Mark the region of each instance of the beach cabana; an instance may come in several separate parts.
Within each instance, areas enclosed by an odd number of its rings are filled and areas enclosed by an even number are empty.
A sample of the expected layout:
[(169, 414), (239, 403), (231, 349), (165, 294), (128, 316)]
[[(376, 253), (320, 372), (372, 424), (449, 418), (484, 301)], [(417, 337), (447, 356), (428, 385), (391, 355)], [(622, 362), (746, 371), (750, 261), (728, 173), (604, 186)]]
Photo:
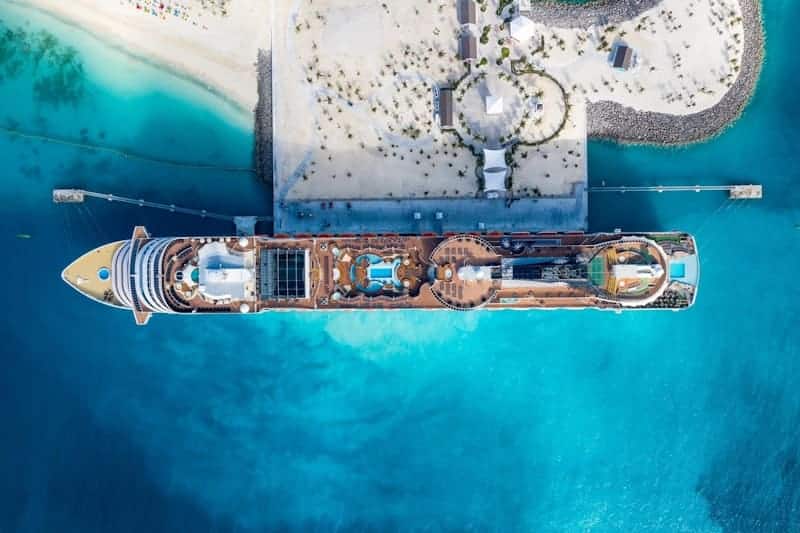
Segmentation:
[(505, 158), (505, 149), (490, 149), (484, 148), (483, 152), (484, 156), (483, 172), (484, 180), (484, 189), (486, 192), (495, 191), (506, 191), (505, 182), (508, 170)]
[(453, 118), (453, 104), (452, 89), (448, 87), (449, 88), (439, 88), (438, 105), (438, 112), (440, 127), (443, 129), (448, 129), (454, 127)]
[(521, 43), (529, 41), (533, 36), (535, 32), (535, 23), (529, 18), (522, 15), (517, 15), (510, 21), (510, 34), (511, 38)]
[(459, 23), (463, 25), (466, 24), (476, 24), (476, 9), (475, 4), (473, 0), (460, 0), (458, 4), (458, 13)]
[(628, 70), (634, 66), (636, 58), (634, 50), (630, 47), (623, 43), (619, 43), (615, 45), (611, 55), (611, 63), (614, 68), (620, 70)]
[(477, 58), (477, 41), (475, 37), (468, 33), (463, 33), (459, 39), (459, 58), (462, 60), (472, 60)]

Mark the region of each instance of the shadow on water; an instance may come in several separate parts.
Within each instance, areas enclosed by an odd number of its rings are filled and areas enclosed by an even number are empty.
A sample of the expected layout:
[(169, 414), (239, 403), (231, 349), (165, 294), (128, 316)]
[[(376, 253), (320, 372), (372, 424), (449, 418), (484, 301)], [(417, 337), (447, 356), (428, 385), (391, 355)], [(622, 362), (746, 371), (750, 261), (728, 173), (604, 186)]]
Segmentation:
[[(651, 193), (603, 193), (589, 193), (589, 232), (613, 231), (618, 227), (624, 231), (656, 231), (661, 229), (651, 202)], [(627, 185), (633, 183), (640, 184), (636, 179), (644, 173), (643, 169), (630, 160), (624, 147), (609, 142), (591, 141), (588, 146), (589, 187)]]
[(0, 530), (23, 532), (48, 531), (114, 532), (235, 531), (234, 525), (227, 519), (207, 514), (203, 508), (176, 494), (166, 493), (163, 484), (150, 477), (151, 468), (143, 451), (121, 432), (96, 423), (85, 402), (90, 401), (80, 392), (63, 384), (46, 360), (53, 354), (29, 353), (27, 343), (21, 343), (6, 322), (2, 327), (5, 354), (14, 354), (13, 364), (5, 365), (0, 377), (0, 414), (3, 420), (4, 436), (0, 444), (0, 492), (3, 502), (0, 506)]
[[(773, 386), (753, 377), (752, 368), (729, 377), (725, 390), (734, 391), (733, 400), (738, 407), (734, 414), (726, 417), (726, 434), (720, 449), (709, 462), (699, 477), (695, 491), (708, 502), (710, 517), (727, 532), (788, 532), (800, 530), (800, 440), (796, 431), (800, 418), (800, 409), (791, 398), (796, 394), (791, 386)], [(729, 402), (732, 398), (726, 397), (716, 401)]]

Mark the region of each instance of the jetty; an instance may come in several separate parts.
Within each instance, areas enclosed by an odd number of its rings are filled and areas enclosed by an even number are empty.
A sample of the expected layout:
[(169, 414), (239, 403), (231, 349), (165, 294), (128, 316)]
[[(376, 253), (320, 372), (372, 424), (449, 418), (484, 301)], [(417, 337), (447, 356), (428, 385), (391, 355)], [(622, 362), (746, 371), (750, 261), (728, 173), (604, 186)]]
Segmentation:
[(255, 227), (258, 222), (265, 221), (272, 221), (272, 216), (237, 216), (222, 214), (202, 209), (196, 209), (183, 207), (172, 204), (166, 204), (110, 194), (79, 189), (53, 189), (52, 194), (53, 203), (84, 203), (87, 198), (93, 198), (130, 205), (165, 210), (171, 212), (231, 222), (236, 225), (238, 235), (255, 235)]
[(763, 195), (763, 190), (762, 185), (756, 184), (749, 184), (745, 185), (700, 185), (638, 186), (598, 186), (589, 188), (589, 193), (606, 192), (615, 192), (619, 193), (634, 192), (655, 192), (659, 193), (668, 192), (695, 192), (718, 191), (728, 191), (730, 199), (762, 199)]

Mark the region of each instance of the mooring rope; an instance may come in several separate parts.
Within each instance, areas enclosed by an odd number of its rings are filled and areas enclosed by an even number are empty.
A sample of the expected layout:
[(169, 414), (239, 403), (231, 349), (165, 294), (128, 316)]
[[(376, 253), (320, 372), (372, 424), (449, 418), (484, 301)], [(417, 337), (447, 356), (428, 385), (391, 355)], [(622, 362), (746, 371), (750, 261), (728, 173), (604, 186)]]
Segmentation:
[(255, 169), (251, 167), (244, 167), (208, 164), (181, 161), (155, 157), (111, 146), (74, 140), (67, 138), (35, 133), (13, 128), (4, 127), (0, 126), (0, 132), (22, 138), (35, 140), (87, 150), (97, 150), (129, 159), (183, 168), (215, 170), (230, 172), (238, 172), (255, 173)]

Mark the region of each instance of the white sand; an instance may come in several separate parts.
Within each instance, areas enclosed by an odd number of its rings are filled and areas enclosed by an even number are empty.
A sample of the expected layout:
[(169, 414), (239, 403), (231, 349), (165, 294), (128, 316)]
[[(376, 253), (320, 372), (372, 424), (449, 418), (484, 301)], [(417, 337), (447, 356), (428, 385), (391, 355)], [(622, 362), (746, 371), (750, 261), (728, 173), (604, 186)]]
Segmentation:
[[(433, 116), (432, 86), (451, 84), (466, 71), (456, 56), (459, 27), (455, 0), (411, 0), (400, 2), (367, 0), (165, 0), (159, 2), (124, 0), (20, 0), (54, 14), (136, 54), (192, 77), (249, 111), (257, 101), (257, 76), (255, 65), (259, 49), (273, 48), (274, 140), (276, 199), (313, 199), (468, 197), (478, 192), (474, 155), (451, 133), (441, 131)], [(512, 42), (495, 11), (498, 0), (489, 0), (470, 30), (476, 37), (488, 26), (488, 44), (478, 44), (478, 59), (487, 59), (477, 71), (487, 75), (464, 91), (454, 105), (457, 130), (468, 145), (494, 147), (513, 137), (532, 143), (549, 137), (561, 123), (568, 104), (568, 121), (557, 137), (535, 147), (519, 147), (514, 159), (513, 194), (523, 196), (569, 196), (577, 183), (586, 183), (586, 102), (608, 100), (641, 110), (681, 115), (695, 113), (717, 104), (736, 78), (743, 51), (743, 28), (739, 3), (734, 0), (667, 0), (636, 18), (619, 25), (578, 29), (550, 28), (536, 23), (536, 37), (527, 43)], [(610, 67), (611, 46), (621, 41), (635, 49), (639, 66), (625, 72)], [(512, 77), (509, 60), (522, 56), (560, 82), (568, 94), (566, 103), (557, 83), (536, 74)], [(504, 115), (487, 117), (482, 106), (484, 95), (493, 92), (504, 97)], [(502, 45), (509, 48), (510, 58), (497, 64)], [(530, 114), (534, 94), (544, 110)], [(546, 50), (534, 53), (543, 35)]]
[[(452, 133), (442, 132), (433, 117), (432, 86), (452, 83), (466, 71), (456, 56), (459, 27), (455, 0), (439, 0), (381, 4), (373, 0), (299, 0), (276, 3), (273, 59), (274, 71), (282, 74), (274, 79), (276, 181), (277, 199), (312, 199), (470, 197), (477, 193), (476, 158)], [(499, 67), (494, 61), (500, 53), (496, 38), (487, 45), (479, 45), (479, 50), (496, 51), (489, 64), (475, 71), (488, 74), (472, 83), (466, 79), (455, 94), (454, 113), (459, 133), (480, 152), (484, 145), (497, 146), (514, 135), (533, 143), (549, 137), (561, 123), (566, 104), (556, 83), (535, 74), (518, 77), (523, 86), (514, 88), (508, 60)], [(518, 159), (513, 188), (518, 195), (569, 196), (576, 183), (585, 182), (585, 106), (574, 106), (559, 142), (549, 142), (534, 149), (520, 148), (531, 155)], [(504, 114), (496, 116), (486, 115), (482, 99), (489, 91), (504, 96)], [(498, 20), (492, 9), (479, 13), (473, 32)], [(542, 112), (524, 119), (534, 93), (545, 104)]]
[(571, 107), (566, 124), (556, 139), (535, 147), (519, 146), (514, 159), (518, 166), (513, 173), (513, 194), (517, 197), (558, 197), (572, 195), (576, 185), (587, 183), (586, 109), (584, 103), (576, 103)]
[[(569, 90), (591, 101), (613, 101), (642, 111), (655, 111), (677, 115), (696, 113), (717, 104), (736, 79), (742, 56), (744, 31), (739, 3), (734, 0), (665, 0), (657, 6), (643, 13), (635, 19), (621, 24), (588, 28), (584, 30), (549, 28), (537, 23), (537, 37), (545, 36), (546, 58), (541, 53), (534, 56), (534, 62), (564, 83)], [(612, 69), (609, 60), (611, 46), (616, 42), (623, 42), (636, 50), (640, 66), (628, 72)], [(516, 52), (530, 54), (537, 43), (516, 47)]]
[(387, 2), (385, 10), (380, 2), (360, 0), (305, 0), (276, 3), (273, 59), (274, 71), (282, 74), (274, 79), (276, 179), (279, 198), (408, 198), (473, 196), (477, 190), (473, 157), (467, 149), (458, 147), (455, 135), (441, 132), (434, 122), (431, 85), (458, 77), (464, 69), (455, 57), (457, 22), (452, 1)]
[[(34, 6), (81, 27), (110, 43), (120, 47), (137, 56), (162, 65), (198, 81), (243, 109), (251, 112), (257, 101), (257, 73), (255, 67), (259, 49), (270, 49), (271, 5), (269, 1), (213, 0), (163, 0), (159, 1), (117, 0), (19, 0), (20, 4)], [(227, 13), (223, 15), (221, 6), (226, 6)]]

